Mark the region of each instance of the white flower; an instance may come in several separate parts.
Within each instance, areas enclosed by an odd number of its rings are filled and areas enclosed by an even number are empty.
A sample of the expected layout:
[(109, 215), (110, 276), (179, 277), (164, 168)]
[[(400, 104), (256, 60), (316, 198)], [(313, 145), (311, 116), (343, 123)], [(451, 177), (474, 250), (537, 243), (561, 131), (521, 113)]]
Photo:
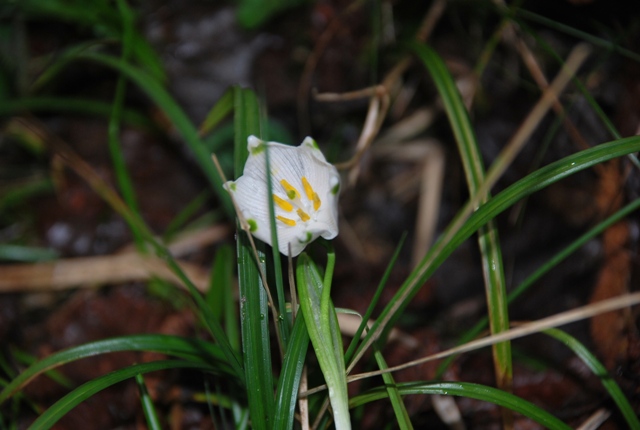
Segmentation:
[(275, 142), (265, 142), (251, 135), (248, 139), (249, 154), (242, 176), (235, 181), (228, 181), (223, 185), (233, 196), (254, 237), (271, 244), (268, 186), (266, 172), (266, 149), (269, 153), (278, 243), (280, 253), (288, 255), (288, 245), (290, 244), (292, 257), (300, 254), (307, 245), (318, 237), (333, 239), (338, 235), (337, 203), (340, 184), (340, 179), (336, 168), (328, 163), (314, 140), (308, 136), (298, 148)]

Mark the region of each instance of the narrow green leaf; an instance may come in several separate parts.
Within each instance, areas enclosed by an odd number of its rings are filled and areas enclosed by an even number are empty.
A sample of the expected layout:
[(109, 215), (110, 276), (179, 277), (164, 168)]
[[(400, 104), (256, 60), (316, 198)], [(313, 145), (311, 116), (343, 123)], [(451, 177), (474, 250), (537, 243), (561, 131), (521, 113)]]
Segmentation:
[[(14, 347), (10, 347), (10, 353), (13, 361), (22, 365), (23, 366), (32, 366), (38, 361), (37, 357), (30, 354), (23, 350)], [(48, 377), (55, 382), (65, 388), (70, 389), (75, 385), (73, 381), (58, 371), (56, 370), (50, 370), (43, 373)], [(9, 367), (7, 362), (2, 358), (2, 368), (6, 370), (7, 375), (14, 378), (18, 375), (13, 366)]]
[(544, 333), (556, 339), (564, 344), (572, 350), (589, 368), (594, 374), (599, 377), (603, 385), (610, 395), (622, 413), (630, 429), (636, 430), (640, 429), (640, 420), (624, 394), (618, 385), (601, 362), (597, 359), (595, 355), (580, 342), (576, 338), (561, 330), (556, 328), (545, 330)]
[[(477, 194), (484, 180), (484, 168), (476, 138), (465, 107), (454, 81), (440, 56), (429, 46), (415, 44), (414, 49), (429, 71), (439, 92), (457, 142), (467, 179), (470, 195)], [(500, 333), (509, 329), (508, 307), (503, 262), (496, 222), (492, 220), (478, 230), (478, 242), (481, 253), (490, 326), (492, 334)], [(502, 388), (510, 387), (512, 383), (512, 366), (510, 342), (501, 342), (492, 347), (498, 386)], [(481, 202), (485, 202), (489, 196), (482, 198)]]
[(231, 88), (228, 88), (208, 113), (200, 127), (199, 132), (201, 136), (209, 134), (213, 128), (214, 128), (233, 111), (234, 105), (234, 94), (235, 90)]
[(139, 374), (168, 369), (184, 368), (199, 369), (203, 371), (212, 371), (211, 367), (204, 363), (175, 360), (165, 360), (135, 365), (115, 371), (101, 377), (96, 378), (82, 385), (65, 396), (58, 401), (37, 418), (32, 424), (30, 430), (43, 430), (51, 428), (58, 420), (79, 404), (99, 392), (117, 383), (134, 377)]
[[(200, 193), (183, 208), (181, 210), (172, 220), (166, 228), (163, 234), (163, 238), (165, 242), (171, 242), (171, 239), (187, 224), (190, 219), (196, 215), (199, 210), (201, 210), (207, 201), (211, 196), (210, 190), (205, 190)], [(211, 225), (208, 222), (207, 225)]]
[(300, 306), (300, 311), (304, 317), (310, 339), (328, 388), (336, 429), (341, 430), (351, 428), (348, 406), (348, 397), (345, 368), (339, 328), (335, 311), (333, 304), (329, 301), (324, 312), (322, 304), (324, 289), (327, 288), (316, 266), (304, 251), (297, 259), (296, 277)]
[[(640, 208), (640, 199), (636, 199), (589, 230), (553, 256), (545, 263), (531, 274), (509, 293), (507, 299), (509, 303), (513, 302), (551, 270), (576, 251), (605, 230)], [(458, 344), (463, 344), (479, 336), (486, 326), (488, 321), (487, 318), (483, 318), (460, 338)], [(439, 365), (437, 374), (439, 378), (456, 356), (453, 356), (446, 359)]]
[[(391, 401), (397, 423), (399, 428), (405, 430), (413, 429), (408, 412), (405, 406), (401, 395), (398, 389), (395, 381), (391, 373), (384, 373), (382, 376), (384, 382), (388, 397)], [(381, 370), (388, 368), (388, 367), (380, 350), (376, 347), (374, 352), (374, 356), (378, 365)]]
[[(596, 115), (614, 139), (621, 139), (622, 137), (612, 120), (607, 115), (586, 86), (577, 76), (573, 76), (572, 82), (580, 92), (591, 107)], [(543, 49), (556, 60), (558, 64), (562, 64), (562, 59), (550, 43), (549, 43), (535, 31), (533, 31), (526, 25), (521, 22), (520, 28), (525, 31), (535, 39), (537, 45)], [(635, 154), (628, 154), (628, 157), (637, 168), (640, 168), (640, 162)], [(591, 76), (591, 73), (586, 74)]]
[(236, 305), (234, 297), (234, 291), (233, 268), (235, 264), (232, 247), (228, 245), (223, 245), (217, 250), (212, 270), (210, 287), (205, 299), (212, 309), (215, 315), (224, 322), (224, 328), (232, 348), (237, 351), (240, 351), (241, 347)]
[(114, 57), (97, 53), (83, 52), (78, 54), (77, 58), (96, 62), (117, 70), (124, 74), (144, 91), (164, 112), (179, 132), (194, 155), (198, 163), (212, 185), (214, 190), (222, 202), (228, 215), (233, 216), (234, 210), (228, 195), (222, 188), (222, 182), (211, 160), (211, 156), (199, 136), (198, 132), (185, 113), (157, 79), (143, 70), (135, 67)]
[(147, 423), (147, 427), (152, 430), (162, 430), (162, 425), (161, 425), (151, 398), (149, 394), (145, 383), (143, 375), (139, 373), (135, 375), (136, 382), (138, 386), (139, 391), (144, 414)]
[[(460, 382), (417, 382), (397, 384), (397, 388), (401, 395), (420, 394), (429, 394), (450, 395), (471, 398), (486, 401), (512, 410), (530, 418), (548, 429), (567, 430), (572, 429), (554, 416), (529, 402), (514, 395), (491, 387), (472, 383)], [(353, 397), (350, 402), (350, 407), (354, 408), (373, 401), (388, 397), (386, 387), (380, 387), (361, 395)]]
[[(274, 399), (273, 392), (273, 371), (271, 363), (268, 299), (259, 272), (259, 263), (265, 271), (264, 258), (264, 244), (256, 243), (261, 261), (257, 262), (247, 236), (241, 229), (237, 234), (238, 278), (240, 293), (240, 313), (243, 356), (251, 421), (255, 429), (270, 429), (273, 424)], [(234, 91), (235, 159), (235, 169), (236, 177), (241, 176), (248, 155), (247, 144), (248, 135), (260, 135), (260, 124), (259, 105), (254, 93), (250, 90), (235, 87)]]
[(299, 316), (295, 321), (289, 343), (285, 355), (276, 393), (276, 399), (273, 430), (291, 430), (293, 427), (296, 402), (298, 398), (298, 394), (301, 376), (304, 365), (309, 342), (309, 337), (304, 318)]
[(32, 198), (45, 194), (53, 193), (54, 189), (53, 183), (50, 178), (38, 177), (33, 178), (15, 185), (8, 185), (3, 187), (3, 191), (0, 195), (0, 212), (12, 207), (20, 204)]
[[(287, 349), (290, 329), (290, 324), (289, 319), (285, 317), (286, 301), (284, 287), (281, 261), (279, 248), (276, 222), (275, 207), (272, 176), (267, 174), (267, 181), (268, 193), (267, 191), (269, 210), (269, 223), (270, 221), (273, 267), (273, 275), (275, 282), (277, 302), (278, 301), (277, 307), (279, 314), (277, 317), (278, 327), (280, 335), (281, 349)], [(270, 156), (270, 152), (268, 148), (265, 154), (266, 166), (266, 171), (271, 172)]]
[[(140, 212), (132, 182), (126, 164), (120, 144), (120, 129), (127, 81), (122, 73), (117, 80), (112, 112), (108, 126), (108, 145), (118, 186), (125, 202), (131, 211), (135, 212), (140, 218)], [(132, 48), (133, 24), (133, 14), (124, 0), (118, 0), (117, 4), (123, 27), (122, 50), (121, 58), (123, 62), (128, 63)], [(144, 233), (139, 230), (136, 223), (129, 222), (129, 227), (132, 231), (137, 250), (143, 253), (147, 252), (144, 245)]]
[(0, 393), (0, 404), (20, 390), (34, 378), (43, 373), (67, 363), (88, 357), (107, 353), (125, 351), (151, 351), (182, 358), (194, 362), (208, 363), (211, 369), (215, 369), (219, 372), (233, 375), (233, 371), (226, 361), (226, 359), (219, 346), (201, 340), (174, 336), (152, 334), (154, 335), (145, 335), (129, 336), (107, 339), (78, 346), (55, 353), (35, 363), (10, 382)]
[(395, 265), (407, 236), (406, 231), (402, 236), (396, 248), (394, 253), (389, 262), (373, 296), (369, 303), (366, 311), (362, 318), (361, 323), (353, 337), (353, 339), (348, 348), (345, 354), (345, 361), (350, 364), (348, 370), (351, 370), (351, 360), (364, 330), (367, 326), (368, 322), (372, 315), (374, 310), (378, 303), (387, 282)]
[(640, 62), (640, 54), (624, 48), (619, 44), (609, 40), (603, 39), (565, 24), (559, 22), (526, 10), (518, 7), (514, 12), (513, 18), (517, 18), (521, 17), (528, 20), (542, 24), (560, 32), (570, 35), (599, 47), (615, 52), (636, 62)]
[(361, 356), (363, 352), (381, 332), (383, 328), (389, 328), (424, 283), (451, 253), (482, 226), (519, 200), (571, 175), (600, 163), (631, 153), (640, 151), (640, 136), (632, 137), (608, 142), (566, 157), (541, 168), (518, 181), (490, 199), (473, 213), (461, 227), (456, 226), (458, 220), (454, 219), (450, 225), (429, 250), (423, 259), (408, 277), (377, 319), (356, 352), (356, 358)]

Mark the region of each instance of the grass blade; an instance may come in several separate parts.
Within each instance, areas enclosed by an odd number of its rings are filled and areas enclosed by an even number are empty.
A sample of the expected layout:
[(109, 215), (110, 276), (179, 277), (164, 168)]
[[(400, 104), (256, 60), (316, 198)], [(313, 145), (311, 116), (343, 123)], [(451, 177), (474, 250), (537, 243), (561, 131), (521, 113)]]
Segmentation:
[(207, 363), (209, 367), (217, 371), (234, 375), (233, 370), (228, 364), (220, 347), (201, 340), (175, 336), (152, 334), (154, 335), (143, 335), (119, 337), (89, 343), (55, 353), (35, 363), (10, 382), (0, 393), (0, 405), (37, 376), (47, 371), (68, 363), (84, 358), (102, 354), (124, 351), (141, 351), (156, 352), (185, 359), (189, 361)]
[(156, 412), (155, 407), (151, 398), (149, 394), (145, 383), (143, 375), (139, 373), (135, 375), (136, 381), (140, 394), (143, 410), (147, 424), (147, 428), (154, 430), (161, 430), (162, 428)]
[(603, 385), (616, 404), (623, 415), (630, 429), (636, 430), (640, 429), (640, 421), (626, 397), (618, 385), (601, 362), (596, 358), (594, 354), (575, 338), (567, 333), (559, 329), (554, 328), (545, 330), (544, 333), (556, 339), (564, 344), (572, 350), (589, 368), (595, 375), (599, 377)]
[(234, 105), (234, 89), (230, 88), (224, 92), (224, 93), (209, 112), (200, 127), (199, 132), (201, 136), (209, 134), (213, 128), (214, 128), (233, 111)]
[(241, 348), (236, 306), (233, 292), (234, 288), (233, 275), (233, 268), (235, 264), (232, 247), (228, 245), (223, 245), (217, 250), (212, 269), (210, 287), (205, 299), (211, 308), (213, 312), (224, 324), (224, 328), (231, 347), (239, 352)]
[[(530, 403), (514, 395), (492, 387), (472, 383), (458, 382), (412, 382), (397, 384), (397, 388), (401, 395), (420, 394), (429, 394), (450, 395), (471, 398), (490, 402), (509, 409), (528, 417), (549, 429), (570, 430), (570, 427), (549, 413)], [(358, 396), (353, 397), (350, 402), (350, 407), (354, 408), (376, 400), (387, 398), (386, 387), (381, 387)]]
[(640, 54), (622, 47), (618, 44), (608, 40), (603, 39), (570, 26), (523, 9), (518, 8), (513, 11), (515, 18), (523, 18), (549, 27), (555, 30), (588, 42), (594, 45), (618, 54), (627, 58), (635, 62), (640, 62)]
[(362, 321), (355, 334), (345, 354), (345, 361), (350, 364), (347, 370), (347, 374), (352, 370), (351, 359), (355, 351), (362, 334), (367, 325), (382, 294), (385, 286), (391, 274), (391, 272), (399, 256), (399, 255), (407, 235), (405, 232), (401, 238), (392, 257), (389, 262), (374, 294), (369, 304), (365, 313), (362, 317)]
[(518, 181), (490, 199), (468, 218), (465, 223), (461, 223), (461, 215), (458, 215), (430, 249), (427, 254), (405, 281), (374, 323), (355, 353), (355, 362), (364, 352), (384, 330), (388, 329), (424, 283), (449, 255), (476, 231), (500, 213), (520, 200), (562, 179), (600, 163), (635, 152), (640, 151), (640, 136), (632, 137), (608, 142), (566, 157), (541, 168)]
[(36, 419), (32, 424), (30, 429), (35, 430), (43, 430), (51, 428), (55, 423), (77, 405), (101, 391), (117, 383), (134, 377), (139, 374), (168, 369), (186, 368), (197, 369), (204, 371), (212, 371), (213, 369), (208, 365), (203, 363), (175, 360), (165, 360), (148, 363), (140, 364), (115, 371), (101, 377), (96, 378), (80, 386), (59, 400)]
[[(552, 269), (569, 256), (612, 225), (618, 222), (634, 211), (640, 209), (640, 199), (636, 199), (615, 213), (592, 228), (556, 254), (544, 264), (530, 275), (508, 294), (507, 300), (509, 304), (515, 300), (539, 280)], [(463, 344), (479, 336), (486, 326), (488, 322), (487, 318), (483, 318), (473, 327), (460, 338), (459, 344)], [(437, 373), (438, 379), (455, 358), (454, 356), (446, 359), (439, 365)]]
[[(273, 392), (273, 377), (270, 344), (268, 298), (260, 274), (258, 264), (264, 269), (264, 244), (256, 243), (260, 261), (256, 261), (248, 236), (244, 231), (239, 230), (237, 238), (238, 278), (240, 293), (240, 310), (243, 356), (248, 399), (252, 424), (255, 429), (270, 429), (273, 424), (274, 399)], [(236, 178), (242, 174), (248, 154), (247, 139), (249, 135), (260, 135), (260, 124), (259, 105), (254, 93), (250, 90), (235, 87), (234, 91), (235, 159), (235, 172)]]
[[(403, 401), (392, 374), (390, 373), (384, 373), (382, 376), (388, 396), (391, 402), (399, 428), (403, 430), (409, 430), (413, 428), (410, 418)], [(382, 370), (388, 368), (387, 364), (378, 348), (375, 349), (374, 356), (379, 368)]]
[(304, 365), (309, 342), (309, 337), (304, 318), (296, 318), (289, 343), (284, 358), (282, 371), (278, 382), (278, 386), (276, 392), (276, 399), (273, 430), (291, 430), (293, 427), (295, 409), (302, 372)]
[[(130, 175), (129, 175), (120, 143), (120, 132), (123, 108), (127, 82), (124, 75), (121, 74), (118, 78), (116, 86), (112, 112), (108, 126), (108, 146), (112, 161), (118, 186), (125, 202), (131, 211), (135, 212), (140, 218), (140, 212)], [(117, 3), (123, 27), (122, 46), (122, 52), (121, 57), (123, 62), (128, 62), (131, 54), (132, 45), (133, 27), (133, 14), (124, 0), (118, 0)], [(129, 223), (129, 227), (132, 231), (137, 250), (140, 252), (145, 252), (143, 233), (137, 227), (136, 223)]]
[(197, 130), (184, 112), (159, 81), (143, 70), (126, 63), (117, 58), (99, 53), (85, 52), (77, 54), (77, 58), (93, 61), (114, 69), (124, 74), (144, 91), (164, 112), (190, 148), (198, 163), (212, 185), (215, 191), (222, 202), (228, 215), (233, 217), (234, 211), (227, 193), (222, 188), (222, 181), (211, 160), (211, 156), (200, 138)]
[[(475, 195), (479, 192), (485, 176), (483, 164), (475, 135), (462, 99), (453, 80), (441, 58), (433, 49), (426, 45), (415, 45), (415, 51), (428, 69), (440, 95), (458, 146), (466, 176), (470, 194)], [(493, 334), (509, 330), (509, 321), (503, 261), (496, 223), (492, 220), (478, 230), (478, 242), (481, 253), (490, 328)], [(509, 341), (493, 345), (493, 356), (498, 388), (509, 391), (512, 384), (512, 372), (511, 347)], [(486, 201), (488, 196), (482, 196), (481, 203)], [(505, 421), (512, 421), (512, 417), (505, 416)]]
[[(296, 272), (300, 309), (305, 321), (310, 339), (328, 388), (336, 429), (342, 430), (351, 428), (348, 406), (348, 395), (341, 337), (334, 306), (329, 300), (324, 310), (322, 302), (327, 288), (316, 266), (306, 253), (302, 253), (298, 258)], [(333, 270), (327, 267), (327, 272)]]

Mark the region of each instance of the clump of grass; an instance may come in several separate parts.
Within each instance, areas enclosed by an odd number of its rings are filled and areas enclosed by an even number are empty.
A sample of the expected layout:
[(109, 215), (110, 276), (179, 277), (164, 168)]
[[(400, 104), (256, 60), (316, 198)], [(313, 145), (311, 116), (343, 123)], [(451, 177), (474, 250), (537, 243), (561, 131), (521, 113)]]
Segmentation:
[[(334, 267), (342, 257), (327, 244), (284, 264), (276, 245), (271, 252), (266, 244), (255, 242), (239, 222), (235, 254), (229, 246), (219, 247), (212, 265), (210, 289), (203, 295), (163, 243), (145, 223), (118, 139), (122, 123), (152, 126), (145, 117), (125, 106), (127, 85), (133, 85), (161, 110), (192, 153), (229, 220), (236, 217), (234, 205), (222, 186), (223, 178), (210, 157), (206, 135), (232, 131), (233, 177), (241, 175), (247, 158), (246, 140), (251, 134), (267, 139), (270, 128), (255, 91), (238, 87), (230, 88), (212, 109), (202, 125), (196, 126), (166, 89), (164, 72), (155, 54), (135, 28), (135, 13), (124, 0), (117, 1), (115, 7), (96, 0), (89, 3), (25, 2), (21, 13), (85, 23), (100, 37), (66, 48), (31, 84), (30, 90), (0, 103), (0, 112), (11, 116), (27, 110), (79, 111), (104, 117), (109, 126), (109, 147), (118, 188), (114, 190), (84, 161), (60, 141), (47, 135), (40, 140), (128, 222), (139, 252), (160, 256), (186, 290), (185, 296), (210, 340), (153, 334), (112, 338), (77, 346), (37, 361), (16, 375), (6, 362), (0, 363), (9, 378), (1, 381), (0, 405), (14, 399), (14, 410), (8, 410), (0, 427), (11, 427), (26, 385), (37, 376), (61, 366), (91, 356), (121, 351), (148, 351), (162, 353), (171, 358), (125, 367), (76, 387), (37, 417), (31, 428), (49, 428), (81, 402), (119, 382), (135, 378), (140, 394), (140, 405), (149, 428), (161, 428), (163, 419), (147, 390), (144, 374), (166, 369), (192, 369), (225, 381), (213, 393), (206, 382), (202, 389), (212, 417), (236, 428), (292, 429), (298, 419), (302, 428), (323, 428), (333, 421), (336, 428), (347, 429), (357, 418), (350, 411), (377, 400), (389, 401), (399, 428), (412, 428), (412, 418), (404, 404), (405, 395), (438, 394), (484, 400), (503, 407), (503, 426), (512, 428), (514, 411), (550, 428), (570, 428), (566, 422), (512, 392), (513, 363), (509, 341), (533, 333), (544, 333), (568, 346), (602, 382), (629, 428), (640, 428), (632, 406), (591, 350), (555, 326), (640, 303), (638, 293), (577, 309), (521, 327), (512, 328), (508, 304), (583, 244), (638, 208), (640, 200), (633, 201), (587, 231), (508, 294), (496, 217), (529, 196), (565, 178), (598, 165), (640, 151), (640, 137), (622, 138), (579, 80), (579, 68), (588, 51), (580, 44), (566, 62), (545, 46), (561, 65), (557, 80), (541, 88), (541, 97), (517, 133), (486, 172), (468, 107), (442, 57), (425, 40), (429, 32), (422, 28), (406, 53), (416, 59), (433, 82), (455, 140), (467, 181), (469, 198), (378, 315), (373, 315), (391, 272), (399, 258), (401, 245), (397, 248), (346, 352), (343, 347), (337, 312), (356, 312), (335, 308), (330, 298)], [(474, 234), (478, 238), (487, 302), (487, 317), (463, 338), (460, 347), (389, 368), (383, 350), (388, 334), (425, 283), (451, 254)], [(611, 140), (543, 165), (494, 195), (489, 192), (551, 108), (564, 113), (559, 94), (573, 80), (613, 135)], [(426, 381), (396, 382), (392, 372), (421, 363), (449, 357), (487, 346), (492, 348), (497, 387), (462, 381)], [(38, 95), (38, 91), (67, 68), (88, 61), (117, 72), (116, 90), (111, 103)], [(363, 154), (381, 126), (389, 106), (386, 93), (378, 104), (372, 97), (369, 114), (377, 114), (357, 153)], [(517, 7), (491, 9), (500, 19), (499, 32), (525, 19), (541, 22), (540, 17)], [(9, 192), (0, 201), (0, 209), (9, 206), (15, 197), (51, 189), (49, 181)], [(346, 383), (382, 375), (383, 383), (349, 398)], [(199, 197), (175, 221), (165, 236), (172, 236), (206, 198)], [(370, 352), (378, 369), (367, 374), (350, 375), (352, 369)], [(307, 370), (318, 367), (327, 386), (307, 387)], [(475, 73), (482, 74), (496, 44), (496, 38), (488, 41)], [(32, 250), (28, 255), (13, 250), (25, 260), (56, 257)], [(113, 38), (122, 49), (118, 56), (104, 49)], [(286, 294), (283, 267), (288, 267), (291, 293)], [(554, 29), (567, 31), (566, 25), (541, 20)], [(473, 341), (487, 324), (491, 336)], [(633, 58), (629, 51), (607, 44), (603, 45)], [(275, 232), (275, 210), (269, 201), (271, 224)], [(394, 76), (399, 76), (408, 68), (403, 61)], [(597, 39), (573, 32), (597, 46)], [(237, 273), (238, 303), (233, 300), (236, 280)], [(434, 6), (432, 18), (443, 13)], [(375, 89), (391, 87), (386, 80)], [(441, 365), (441, 375), (452, 358)], [(2, 256), (12, 249), (1, 247)], [(232, 115), (232, 123), (222, 124)]]

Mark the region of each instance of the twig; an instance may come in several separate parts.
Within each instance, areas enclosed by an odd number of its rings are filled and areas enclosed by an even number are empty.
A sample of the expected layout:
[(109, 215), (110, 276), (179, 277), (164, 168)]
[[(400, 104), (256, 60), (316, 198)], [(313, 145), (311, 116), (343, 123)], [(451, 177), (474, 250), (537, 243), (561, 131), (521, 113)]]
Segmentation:
[[(491, 336), (466, 343), (466, 344), (396, 366), (381, 370), (349, 376), (347, 380), (351, 382), (401, 370), (429, 362), (472, 351), (498, 343), (515, 339), (538, 333), (545, 330), (590, 318), (597, 315), (633, 306), (640, 304), (640, 292), (636, 292), (590, 304), (529, 323), (525, 323), (509, 330)], [(323, 385), (307, 391), (301, 395), (307, 396), (325, 390), (327, 386)]]

